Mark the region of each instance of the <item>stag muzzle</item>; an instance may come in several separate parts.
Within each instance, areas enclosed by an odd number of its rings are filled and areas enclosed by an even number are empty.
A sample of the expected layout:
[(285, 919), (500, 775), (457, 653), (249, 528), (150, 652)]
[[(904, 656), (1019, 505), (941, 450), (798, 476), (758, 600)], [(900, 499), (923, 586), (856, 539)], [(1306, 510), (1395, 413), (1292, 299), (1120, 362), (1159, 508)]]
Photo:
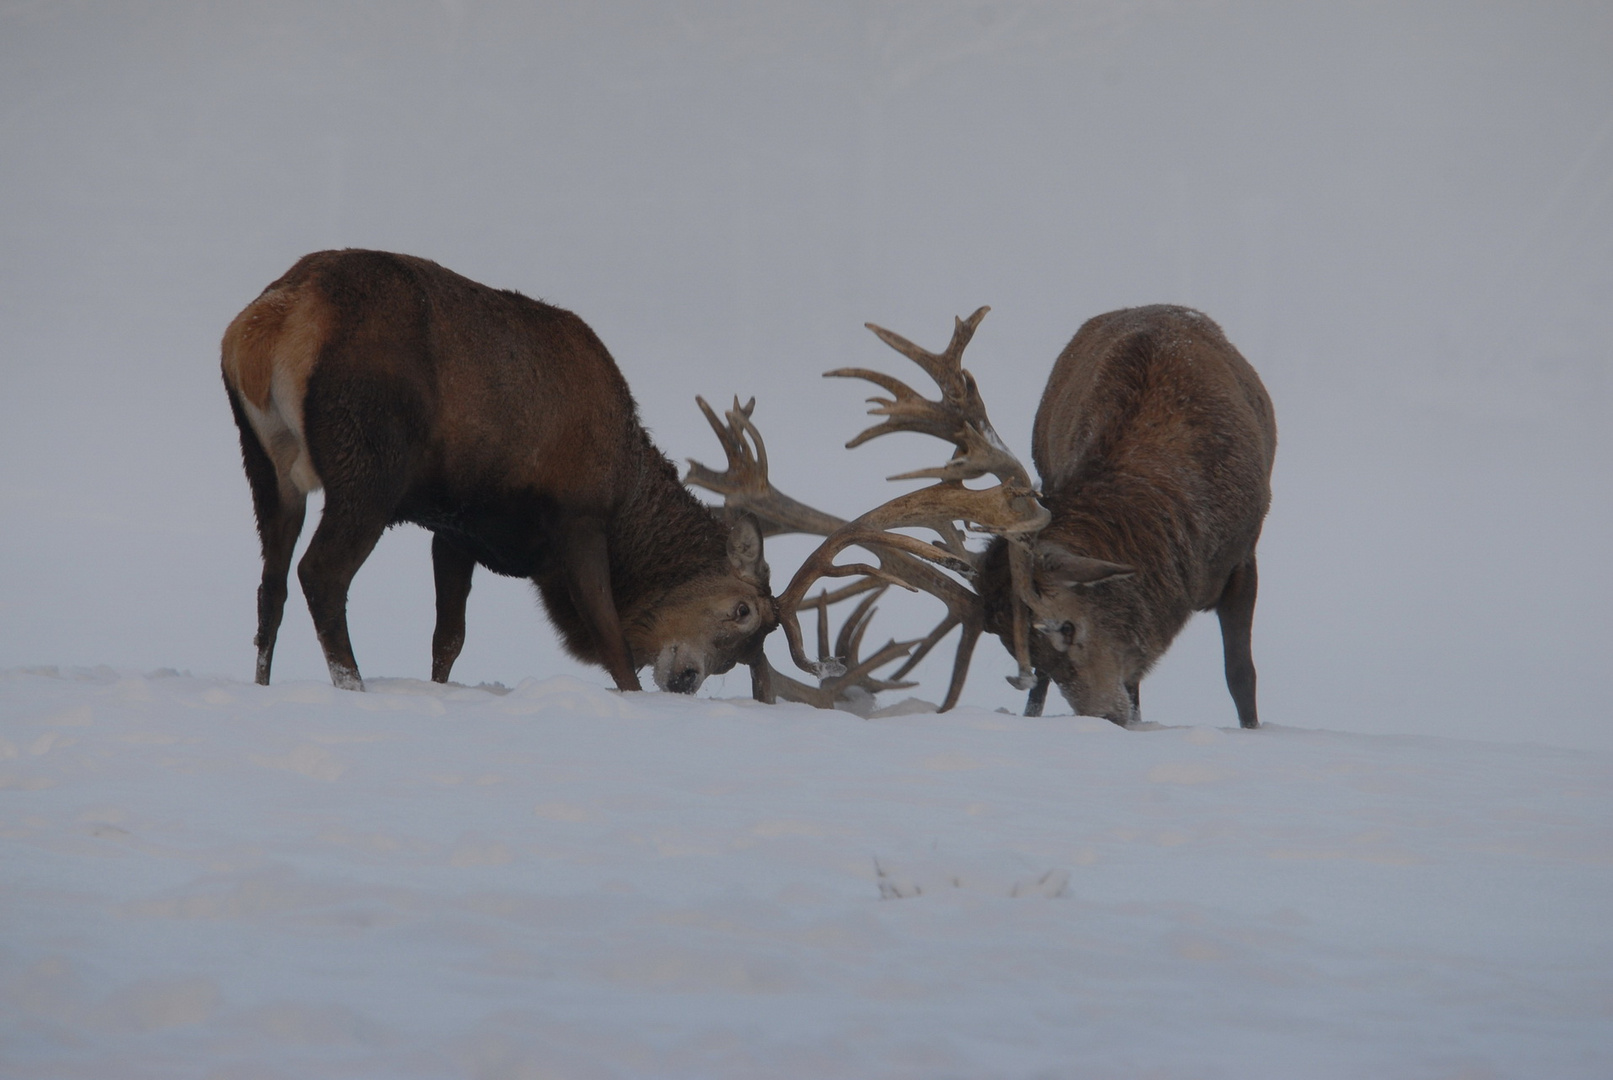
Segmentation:
[(661, 691), (685, 694), (693, 694), (700, 688), (707, 674), (704, 663), (685, 648), (675, 645), (669, 645), (660, 650), (654, 666), (654, 682)]

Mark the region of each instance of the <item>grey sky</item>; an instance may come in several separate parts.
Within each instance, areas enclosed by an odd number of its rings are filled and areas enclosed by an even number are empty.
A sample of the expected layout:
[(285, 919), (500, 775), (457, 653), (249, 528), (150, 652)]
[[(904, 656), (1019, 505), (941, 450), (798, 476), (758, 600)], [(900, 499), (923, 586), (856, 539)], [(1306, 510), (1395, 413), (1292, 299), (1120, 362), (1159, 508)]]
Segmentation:
[[(895, 493), (881, 478), (945, 455), (918, 437), (840, 449), (863, 424), (860, 387), (818, 376), (844, 363), (910, 368), (860, 328), (870, 319), (930, 346), (945, 342), (952, 316), (993, 305), (969, 354), (1000, 433), (1025, 455), (1036, 400), (1054, 356), (1084, 318), (1117, 306), (1170, 300), (1203, 308), (1263, 373), (1282, 433), (1255, 630), (1264, 717), (1276, 723), (1610, 746), (1610, 435), (1613, 298), (1613, 10), (1604, 4), (914, 3), (467, 3), (0, 4), (0, 635), (0, 666), (49, 663), (178, 668), (250, 678), (257, 558), (249, 501), (217, 368), (217, 338), (233, 314), (305, 251), (344, 245), (404, 250), (578, 311), (601, 335), (621, 365), (663, 450), (719, 463), (692, 397), (754, 396), (780, 487), (844, 516)], [(366, 674), (426, 676), (431, 616), (425, 533), (392, 532), (358, 577), (350, 606), (355, 646)], [(473, 682), (572, 671), (526, 588), (479, 573), (458, 678)], [(1232, 722), (1213, 619), (1200, 619), (1144, 686), (1145, 716), (1165, 722)], [(306, 611), (294, 595), (276, 661), (277, 678), (325, 677)], [(1017, 708), (1007, 655), (985, 643), (966, 701)], [(889, 604), (885, 634), (909, 634), (933, 613), (922, 601)], [(945, 672), (932, 666), (920, 692), (938, 700)], [(801, 548), (775, 548), (775, 571), (789, 571)]]

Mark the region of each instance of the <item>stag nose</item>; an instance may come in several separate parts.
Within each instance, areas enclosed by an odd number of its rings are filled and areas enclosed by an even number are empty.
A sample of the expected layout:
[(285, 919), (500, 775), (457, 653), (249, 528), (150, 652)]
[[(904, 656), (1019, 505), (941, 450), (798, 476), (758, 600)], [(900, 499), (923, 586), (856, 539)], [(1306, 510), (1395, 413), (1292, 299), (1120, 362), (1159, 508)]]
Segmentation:
[(691, 694), (695, 692), (701, 681), (701, 673), (698, 667), (688, 667), (672, 674), (667, 680), (666, 689), (671, 692), (686, 694)]

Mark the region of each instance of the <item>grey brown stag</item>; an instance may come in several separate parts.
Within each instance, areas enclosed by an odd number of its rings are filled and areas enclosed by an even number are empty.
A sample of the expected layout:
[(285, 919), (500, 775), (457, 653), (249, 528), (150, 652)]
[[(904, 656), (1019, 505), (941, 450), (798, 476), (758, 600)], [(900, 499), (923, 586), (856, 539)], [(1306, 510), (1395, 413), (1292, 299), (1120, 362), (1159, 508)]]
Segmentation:
[[(1019, 664), (1011, 683), (1030, 692), (1025, 711), (1039, 715), (1050, 683), (1056, 683), (1075, 711), (1129, 725), (1140, 721), (1139, 683), (1195, 611), (1216, 610), (1222, 626), (1227, 681), (1242, 725), (1258, 726), (1251, 635), (1257, 580), (1255, 549), (1267, 508), (1276, 434), (1272, 405), (1257, 375), (1210, 318), (1190, 309), (1164, 305), (1115, 311), (1086, 322), (1056, 361), (1036, 415), (1032, 456), (1042, 481), (1039, 492), (991, 426), (973, 377), (960, 360), (986, 308), (957, 323), (949, 348), (937, 355), (870, 324), (880, 338), (924, 369), (942, 391), (933, 402), (892, 377), (863, 369), (841, 369), (828, 374), (869, 379), (892, 396), (873, 399), (872, 413), (887, 418), (849, 442), (848, 447), (892, 431), (915, 431), (942, 437), (956, 448), (946, 465), (892, 479), (931, 478), (939, 482), (889, 502), (833, 530), (779, 596), (780, 615), (796, 664), (809, 672), (824, 668), (804, 654), (796, 614), (807, 591), (819, 577), (858, 576), (931, 592), (946, 603), (947, 615), (917, 647), (902, 674), (956, 625), (962, 629), (944, 710), (958, 701), (977, 637), (985, 630), (999, 637)], [(838, 554), (853, 545), (876, 554), (879, 565), (834, 563)], [(994, 536), (983, 552), (965, 547), (961, 525)], [(925, 527), (938, 535), (931, 543), (893, 529)], [(973, 490), (963, 482), (992, 474), (997, 485)]]

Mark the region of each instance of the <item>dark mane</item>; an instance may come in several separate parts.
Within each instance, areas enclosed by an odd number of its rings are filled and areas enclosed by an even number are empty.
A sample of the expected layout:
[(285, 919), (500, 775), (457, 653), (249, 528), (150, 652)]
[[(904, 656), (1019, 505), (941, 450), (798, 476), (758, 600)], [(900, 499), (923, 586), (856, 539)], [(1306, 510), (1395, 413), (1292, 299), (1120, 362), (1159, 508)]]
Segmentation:
[[(610, 527), (611, 577), (618, 605), (624, 612), (703, 573), (715, 572), (726, 566), (726, 527), (716, 514), (681, 483), (675, 465), (651, 442), (649, 434), (641, 428), (639, 434), (642, 447), (637, 481), (631, 488)], [(645, 525), (654, 522), (653, 531)]]

